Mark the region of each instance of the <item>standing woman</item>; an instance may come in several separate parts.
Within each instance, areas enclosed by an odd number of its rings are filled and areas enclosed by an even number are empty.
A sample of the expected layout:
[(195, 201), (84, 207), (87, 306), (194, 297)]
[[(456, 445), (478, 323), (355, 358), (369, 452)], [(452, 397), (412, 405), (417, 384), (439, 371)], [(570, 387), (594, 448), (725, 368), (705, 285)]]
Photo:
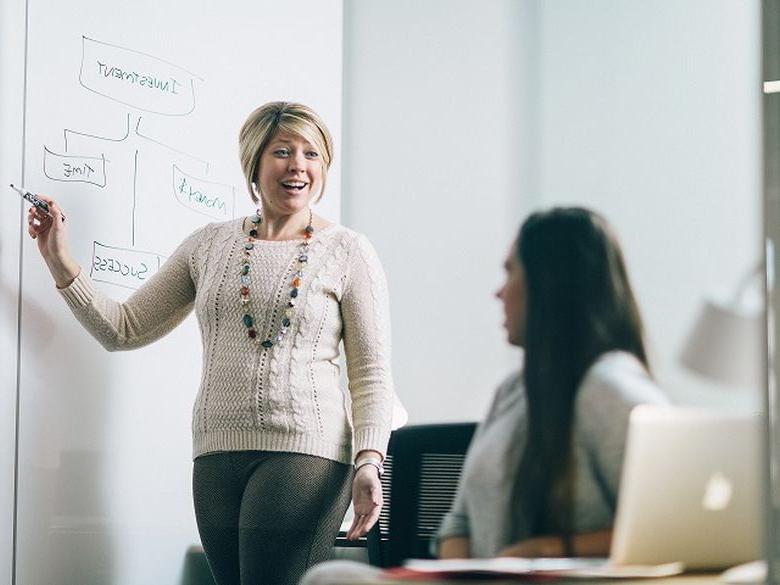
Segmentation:
[[(366, 533), (376, 521), (383, 502), (379, 474), (390, 430), (393, 396), (390, 366), (390, 323), (386, 279), (374, 249), (365, 237), (313, 214), (309, 206), (322, 197), (333, 154), (330, 133), (315, 111), (299, 103), (271, 102), (252, 112), (239, 133), (240, 157), (250, 195), (259, 208), (251, 216), (204, 226), (185, 239), (158, 272), (123, 304), (104, 296), (70, 255), (62, 212), (56, 202), (45, 196), (51, 215), (30, 208), (29, 229), (63, 297), (84, 327), (109, 351), (134, 349), (148, 344), (170, 332), (195, 308), (204, 347), (202, 378), (193, 413), (193, 495), (199, 533), (217, 585), (295, 584), (309, 566), (328, 558), (351, 497), (356, 515), (347, 537), (354, 539)], [(344, 340), (352, 411), (348, 413), (339, 384), (339, 343)]]

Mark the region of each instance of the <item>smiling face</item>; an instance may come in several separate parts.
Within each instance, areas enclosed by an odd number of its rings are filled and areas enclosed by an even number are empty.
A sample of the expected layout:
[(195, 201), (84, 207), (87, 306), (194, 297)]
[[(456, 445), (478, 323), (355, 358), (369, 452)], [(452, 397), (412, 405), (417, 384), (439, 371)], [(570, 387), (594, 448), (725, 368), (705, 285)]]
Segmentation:
[(280, 130), (269, 142), (261, 155), (255, 182), (261, 198), (264, 212), (285, 215), (297, 213), (308, 206), (312, 199), (319, 195), (323, 186), (323, 163), (321, 153), (309, 142), (300, 136)]
[(496, 293), (496, 297), (502, 301), (505, 316), (504, 327), (507, 332), (507, 339), (510, 344), (523, 347), (525, 342), (527, 295), (527, 289), (524, 271), (517, 253), (517, 241), (511, 247), (504, 264), (505, 274), (505, 281), (503, 285)]

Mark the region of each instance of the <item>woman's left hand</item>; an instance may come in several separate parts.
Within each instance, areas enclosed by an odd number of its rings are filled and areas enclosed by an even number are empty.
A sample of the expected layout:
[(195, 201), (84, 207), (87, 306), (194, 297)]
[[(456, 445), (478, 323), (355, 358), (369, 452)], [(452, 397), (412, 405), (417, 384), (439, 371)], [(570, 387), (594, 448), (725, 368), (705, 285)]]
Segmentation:
[(367, 533), (371, 529), (378, 519), (383, 503), (382, 487), (376, 467), (372, 465), (364, 465), (357, 470), (353, 481), (352, 492), (354, 515), (352, 524), (347, 534), (347, 539), (356, 540)]

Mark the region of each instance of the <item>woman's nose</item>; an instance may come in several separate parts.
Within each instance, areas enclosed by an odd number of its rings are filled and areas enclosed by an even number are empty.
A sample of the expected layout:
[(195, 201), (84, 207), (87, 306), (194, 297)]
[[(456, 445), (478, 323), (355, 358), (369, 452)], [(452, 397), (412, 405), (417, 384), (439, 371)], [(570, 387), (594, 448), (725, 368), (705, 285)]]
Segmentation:
[(295, 153), (290, 156), (288, 169), (295, 172), (303, 170), (305, 167), (305, 158), (303, 153)]

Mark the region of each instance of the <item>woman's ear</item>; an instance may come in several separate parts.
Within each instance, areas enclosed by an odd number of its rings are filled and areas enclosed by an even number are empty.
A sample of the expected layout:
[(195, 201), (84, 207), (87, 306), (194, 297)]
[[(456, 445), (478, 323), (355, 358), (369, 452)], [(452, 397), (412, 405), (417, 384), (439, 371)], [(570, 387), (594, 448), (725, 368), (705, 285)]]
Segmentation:
[(251, 194), (253, 201), (257, 204), (259, 204), (261, 200), (260, 193), (256, 182), (252, 182), (251, 184), (252, 188), (252, 192)]

